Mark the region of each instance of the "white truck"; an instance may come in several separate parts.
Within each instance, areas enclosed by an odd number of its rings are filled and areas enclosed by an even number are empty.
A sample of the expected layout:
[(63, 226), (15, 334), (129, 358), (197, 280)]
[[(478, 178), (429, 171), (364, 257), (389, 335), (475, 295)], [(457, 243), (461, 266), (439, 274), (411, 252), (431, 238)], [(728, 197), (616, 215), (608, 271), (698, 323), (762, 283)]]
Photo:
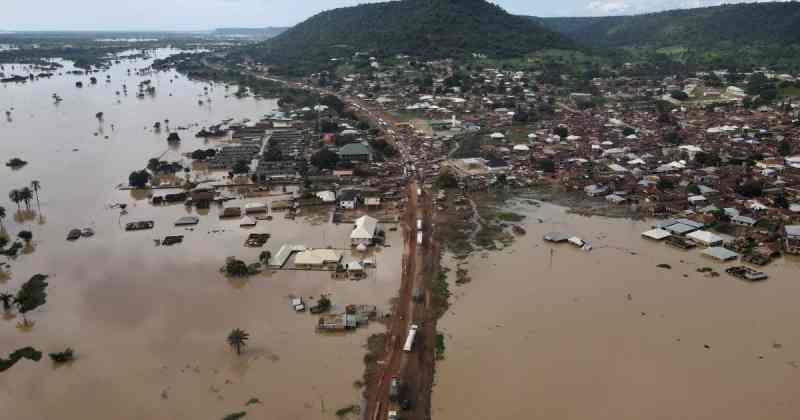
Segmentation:
[(414, 341), (418, 328), (417, 324), (412, 324), (410, 327), (403, 349), (406, 352), (411, 352), (413, 348)]

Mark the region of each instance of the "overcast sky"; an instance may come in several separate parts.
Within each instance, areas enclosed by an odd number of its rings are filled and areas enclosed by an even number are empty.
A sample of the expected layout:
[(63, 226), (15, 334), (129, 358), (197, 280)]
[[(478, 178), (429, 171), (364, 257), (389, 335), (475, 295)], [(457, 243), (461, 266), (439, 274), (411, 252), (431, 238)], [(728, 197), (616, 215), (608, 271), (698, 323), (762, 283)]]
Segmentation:
[[(323, 10), (373, 1), (367, 0), (0, 0), (0, 30), (205, 30), (220, 27), (256, 27), (293, 25)], [(637, 13), (683, 7), (738, 2), (721, 0), (496, 0), (495, 2), (512, 13), (542, 16), (577, 16)]]

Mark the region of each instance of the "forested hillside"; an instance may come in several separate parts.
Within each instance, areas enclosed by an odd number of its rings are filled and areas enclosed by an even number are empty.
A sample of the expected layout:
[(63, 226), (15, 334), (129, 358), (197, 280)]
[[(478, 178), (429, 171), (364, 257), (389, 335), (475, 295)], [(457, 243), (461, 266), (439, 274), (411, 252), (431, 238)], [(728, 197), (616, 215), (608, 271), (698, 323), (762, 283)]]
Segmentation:
[(367, 4), (323, 12), (301, 23), (273, 39), (239, 52), (272, 65), (277, 73), (301, 74), (335, 65), (335, 59), (346, 59), (359, 51), (381, 56), (403, 53), (425, 58), (460, 58), (477, 52), (495, 58), (518, 57), (530, 52), (548, 48), (572, 48), (575, 44), (564, 36), (544, 28), (527, 17), (511, 15), (499, 7), (483, 0), (405, 0), (392, 2)]

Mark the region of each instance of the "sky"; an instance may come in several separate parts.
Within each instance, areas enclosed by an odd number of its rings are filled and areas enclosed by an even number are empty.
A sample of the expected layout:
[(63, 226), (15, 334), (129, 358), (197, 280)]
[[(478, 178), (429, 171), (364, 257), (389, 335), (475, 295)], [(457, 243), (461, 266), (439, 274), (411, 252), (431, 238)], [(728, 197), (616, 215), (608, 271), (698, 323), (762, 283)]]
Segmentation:
[[(33, 0), (0, 0), (0, 30), (206, 30), (222, 27), (246, 27), (291, 26), (323, 10), (371, 2), (375, 0)], [(615, 14), (630, 14), (699, 6), (740, 2), (736, 0), (510, 0), (493, 0), (511, 13), (540, 16), (593, 16)]]

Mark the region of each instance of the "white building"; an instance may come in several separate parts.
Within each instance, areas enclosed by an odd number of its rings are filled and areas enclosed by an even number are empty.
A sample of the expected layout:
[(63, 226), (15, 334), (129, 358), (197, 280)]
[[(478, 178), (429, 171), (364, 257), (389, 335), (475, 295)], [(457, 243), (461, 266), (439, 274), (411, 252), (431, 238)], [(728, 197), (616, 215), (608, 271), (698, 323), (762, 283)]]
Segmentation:
[(350, 236), (352, 245), (356, 246), (357, 245), (363, 244), (368, 246), (373, 244), (377, 231), (378, 220), (372, 217), (366, 215), (357, 219), (353, 230)]

